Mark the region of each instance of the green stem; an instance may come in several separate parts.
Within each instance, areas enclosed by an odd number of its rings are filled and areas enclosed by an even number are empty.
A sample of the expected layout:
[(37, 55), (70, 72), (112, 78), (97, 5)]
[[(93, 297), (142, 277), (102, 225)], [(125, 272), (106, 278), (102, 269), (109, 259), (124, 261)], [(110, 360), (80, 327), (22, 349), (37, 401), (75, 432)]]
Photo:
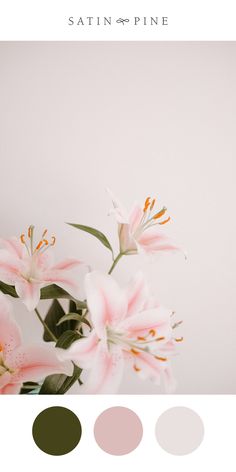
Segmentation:
[(40, 321), (51, 338), (53, 342), (54, 341), (57, 342), (57, 339), (50, 329), (45, 322), (41, 316), (37, 308), (35, 308), (35, 312), (37, 316)]
[(108, 273), (109, 274), (111, 274), (117, 264), (123, 255), (124, 254), (120, 252), (114, 260), (112, 265)]

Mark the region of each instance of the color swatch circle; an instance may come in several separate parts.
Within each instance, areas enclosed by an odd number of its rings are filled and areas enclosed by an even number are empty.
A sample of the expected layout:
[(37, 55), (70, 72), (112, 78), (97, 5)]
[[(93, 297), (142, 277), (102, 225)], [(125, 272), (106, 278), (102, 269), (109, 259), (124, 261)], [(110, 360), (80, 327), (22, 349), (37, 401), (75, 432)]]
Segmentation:
[(204, 435), (204, 425), (199, 415), (191, 409), (184, 407), (175, 407), (165, 411), (159, 418), (157, 422), (155, 431), (157, 440), (161, 447), (168, 452), (175, 455), (184, 455), (193, 452), (202, 442)]
[(138, 416), (131, 410), (127, 408), (118, 406), (120, 407), (112, 407), (104, 411), (100, 414), (95, 423), (94, 432), (95, 439), (100, 448), (109, 454), (114, 455), (124, 455), (129, 453), (136, 449), (142, 439), (143, 431), (142, 424)]
[(59, 406), (55, 406), (43, 410), (35, 419), (32, 430), (33, 438), (37, 446), (44, 452), (51, 455), (63, 455), (69, 453), (76, 447), (80, 440), (82, 432), (80, 421), (76, 415), (69, 409)]

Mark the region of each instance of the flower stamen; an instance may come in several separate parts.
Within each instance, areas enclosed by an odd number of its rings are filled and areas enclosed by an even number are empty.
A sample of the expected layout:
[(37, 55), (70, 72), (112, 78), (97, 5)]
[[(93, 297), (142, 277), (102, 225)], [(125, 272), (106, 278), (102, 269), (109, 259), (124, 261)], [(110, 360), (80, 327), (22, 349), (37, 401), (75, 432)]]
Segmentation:
[(28, 238), (30, 239), (30, 243), (31, 255), (33, 254), (33, 239), (34, 227), (32, 224), (28, 229)]
[(150, 210), (151, 212), (155, 204), (156, 200), (155, 197), (152, 201), (151, 205), (150, 206)]
[(165, 357), (155, 356), (156, 359), (162, 361), (162, 362), (166, 362), (167, 360), (167, 358)]
[(175, 329), (180, 326), (183, 322), (182, 320), (181, 320), (177, 322), (172, 325), (172, 329)]
[(150, 205), (150, 197), (147, 197), (144, 204), (143, 212), (145, 213), (149, 207)]
[(35, 251), (39, 251), (43, 244), (43, 240), (40, 240), (38, 244), (35, 249)]
[(169, 222), (171, 218), (170, 219), (170, 215), (168, 218), (158, 224), (163, 225)]
[(154, 329), (151, 329), (150, 328), (149, 333), (153, 338), (156, 334), (156, 331)]
[(27, 244), (25, 240), (25, 235), (24, 233), (20, 235), (20, 239), (22, 244), (25, 246), (28, 253), (30, 256), (30, 252)]
[(130, 352), (135, 355), (137, 356), (141, 353), (140, 352), (133, 348), (131, 348)]
[(55, 245), (56, 241), (55, 235), (51, 237), (51, 241), (49, 244), (49, 240), (45, 238), (46, 235), (48, 231), (46, 228), (43, 232), (40, 240), (34, 249), (33, 233), (34, 235), (34, 226), (30, 225), (27, 231), (27, 235), (29, 240), (30, 240), (30, 251), (26, 241), (25, 237), (25, 233), (20, 234), (20, 240), (22, 244), (24, 244), (27, 250), (28, 254), (32, 256), (36, 253), (40, 251), (41, 253), (45, 251), (48, 247), (53, 246)]
[(160, 218), (166, 213), (167, 209), (166, 207), (163, 207), (162, 210), (161, 210), (152, 217), (152, 219), (153, 219), (155, 220)]
[(56, 242), (56, 238), (57, 237), (53, 236), (52, 235), (51, 242), (50, 246), (54, 246)]

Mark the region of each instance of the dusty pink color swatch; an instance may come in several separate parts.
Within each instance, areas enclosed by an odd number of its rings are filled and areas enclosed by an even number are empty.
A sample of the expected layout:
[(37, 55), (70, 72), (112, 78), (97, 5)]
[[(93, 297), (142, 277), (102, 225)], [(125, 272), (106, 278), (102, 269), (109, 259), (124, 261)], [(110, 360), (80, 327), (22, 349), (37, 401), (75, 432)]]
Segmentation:
[(142, 424), (138, 416), (130, 409), (123, 407), (113, 407), (104, 411), (96, 420), (94, 428), (94, 434), (97, 444), (106, 452), (113, 455), (123, 455), (132, 452), (139, 444), (142, 438), (143, 432)]

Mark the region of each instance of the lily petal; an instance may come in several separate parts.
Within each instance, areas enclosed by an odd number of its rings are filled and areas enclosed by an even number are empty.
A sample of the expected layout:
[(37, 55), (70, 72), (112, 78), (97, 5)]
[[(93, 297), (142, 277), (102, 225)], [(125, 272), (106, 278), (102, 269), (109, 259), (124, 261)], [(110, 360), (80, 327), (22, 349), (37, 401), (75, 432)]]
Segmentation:
[(94, 360), (94, 356), (96, 352), (99, 340), (94, 330), (87, 338), (83, 338), (74, 342), (68, 349), (64, 350), (61, 354), (62, 358), (71, 360), (80, 367), (84, 369), (88, 369), (92, 367)]
[(179, 247), (174, 244), (162, 231), (161, 229), (156, 226), (155, 227), (146, 229), (139, 237), (138, 239), (138, 243), (144, 252), (150, 253), (158, 251), (174, 251), (179, 250)]
[(79, 266), (82, 264), (83, 264), (83, 262), (76, 259), (69, 259), (69, 258), (51, 267), (51, 270), (69, 270)]
[(138, 356), (135, 356), (134, 367), (135, 370), (139, 376), (143, 379), (149, 379), (156, 384), (159, 385), (161, 380), (161, 374), (165, 368), (165, 361), (160, 361), (157, 359), (152, 355), (146, 352), (140, 352)]
[(0, 390), (6, 386), (11, 380), (11, 374), (8, 372), (3, 373), (0, 377)]
[(43, 278), (45, 283), (54, 283), (66, 291), (73, 297), (76, 299), (79, 299), (79, 293), (80, 291), (79, 286), (74, 280), (74, 278), (65, 271), (63, 270), (51, 270), (52, 269), (49, 270), (43, 274)]
[(164, 370), (163, 375), (164, 386), (166, 393), (174, 393), (176, 389), (177, 385), (176, 379), (175, 378), (173, 374), (172, 368), (169, 366)]
[(1, 388), (0, 389), (0, 394), (19, 394), (21, 389), (21, 383), (16, 384), (12, 384), (10, 383)]
[(88, 394), (112, 394), (116, 393), (120, 385), (123, 373), (124, 365), (124, 361), (120, 346), (113, 345), (109, 352), (101, 341), (97, 348), (96, 354), (94, 357), (94, 363), (84, 386), (81, 392)]
[(5, 250), (1, 250), (0, 253), (0, 278), (3, 282), (11, 285), (15, 285), (16, 280), (18, 280), (20, 271), (22, 264), (19, 258), (14, 257), (13, 255)]
[(125, 290), (126, 296), (128, 300), (128, 307), (127, 316), (130, 316), (143, 310), (145, 306), (148, 296), (148, 290), (147, 283), (143, 274), (140, 270), (132, 279)]
[(154, 309), (143, 311), (127, 318), (120, 324), (120, 327), (130, 333), (130, 336), (135, 336), (147, 334), (150, 329), (156, 331), (155, 336), (161, 337), (163, 336), (168, 339), (171, 335), (170, 320), (171, 311), (163, 307), (159, 307)]
[(176, 352), (176, 344), (177, 344), (173, 339), (168, 339), (170, 340), (164, 343), (159, 342), (158, 347), (160, 347), (162, 352), (163, 353), (167, 355), (174, 355)]
[(132, 234), (135, 232), (140, 223), (143, 216), (143, 210), (139, 204), (135, 204), (132, 210), (131, 211), (129, 218), (130, 230)]
[(33, 311), (35, 309), (39, 302), (40, 298), (40, 289), (42, 285), (38, 282), (29, 282), (25, 280), (22, 278), (15, 283), (15, 288), (18, 295), (26, 306), (29, 311)]
[(34, 254), (34, 263), (39, 270), (43, 272), (49, 270), (51, 270), (50, 269), (54, 262), (54, 256), (53, 251), (50, 249), (43, 253)]
[(120, 244), (120, 252), (123, 253), (136, 254), (138, 250), (138, 247), (136, 242), (130, 230), (130, 225), (125, 223), (123, 224), (119, 224), (118, 227), (118, 232)]
[(17, 347), (21, 344), (21, 335), (20, 330), (14, 319), (12, 318), (11, 313), (11, 306), (7, 298), (7, 296), (0, 293), (0, 342), (1, 350), (3, 351), (4, 355), (8, 354)]
[(93, 325), (99, 338), (104, 338), (107, 324), (113, 326), (123, 319), (127, 311), (127, 301), (124, 293), (113, 278), (109, 275), (104, 274), (97, 271), (88, 273), (85, 278), (85, 289), (87, 301)]
[(107, 191), (112, 200), (113, 208), (109, 213), (110, 214), (114, 213), (117, 221), (119, 223), (128, 223), (129, 221), (129, 217), (128, 213), (126, 209), (121, 203), (115, 196), (111, 190), (107, 188)]
[(8, 356), (7, 355), (6, 361), (7, 365), (16, 371), (11, 378), (11, 383), (22, 383), (26, 381), (39, 381), (51, 374), (65, 374), (71, 376), (73, 372), (73, 364), (69, 361), (60, 361), (61, 352), (58, 353), (58, 349), (50, 345), (40, 344), (42, 345), (23, 346), (17, 349)]
[(15, 257), (18, 257), (20, 260), (23, 256), (24, 252), (24, 247), (20, 241), (17, 238), (13, 237), (9, 239), (6, 239), (0, 238), (0, 245), (2, 246), (10, 253)]

